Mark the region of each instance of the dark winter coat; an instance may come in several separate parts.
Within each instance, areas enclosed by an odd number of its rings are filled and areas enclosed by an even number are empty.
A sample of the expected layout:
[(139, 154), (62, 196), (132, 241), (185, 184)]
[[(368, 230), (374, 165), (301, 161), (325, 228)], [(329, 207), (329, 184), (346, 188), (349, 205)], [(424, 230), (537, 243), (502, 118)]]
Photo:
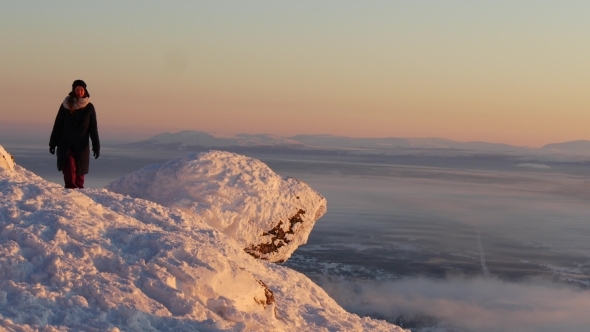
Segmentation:
[(92, 139), (92, 149), (96, 152), (100, 152), (100, 145), (97, 124), (96, 113), (92, 103), (88, 103), (84, 108), (77, 109), (72, 113), (62, 104), (57, 114), (51, 135), (49, 145), (51, 147), (57, 147), (57, 167), (60, 172), (65, 167), (67, 152), (71, 149), (75, 158), (77, 175), (83, 175), (88, 173), (89, 167), (89, 139)]

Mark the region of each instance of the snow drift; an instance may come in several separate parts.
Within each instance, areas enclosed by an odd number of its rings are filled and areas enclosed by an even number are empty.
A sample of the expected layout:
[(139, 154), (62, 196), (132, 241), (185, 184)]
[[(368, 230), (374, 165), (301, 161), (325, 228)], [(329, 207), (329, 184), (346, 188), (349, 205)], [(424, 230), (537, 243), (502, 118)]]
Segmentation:
[[(47, 182), (16, 164), (13, 169), (0, 166), (0, 329), (24, 331), (166, 331), (170, 330), (191, 331), (249, 331), (253, 330), (278, 331), (402, 331), (397, 327), (381, 321), (358, 317), (343, 310), (324, 291), (303, 275), (282, 266), (256, 259), (245, 253), (241, 244), (205, 223), (197, 216), (141, 199), (120, 195), (104, 189), (67, 190), (57, 184)], [(6, 159), (7, 154), (2, 148), (1, 155)]]
[(265, 164), (258, 160), (229, 152), (213, 151), (204, 153), (189, 153), (185, 157), (173, 160), (161, 165), (148, 166), (111, 183), (106, 188), (110, 191), (152, 201), (168, 207), (179, 208), (236, 240), (249, 253), (255, 257), (274, 262), (284, 262), (301, 245), (305, 243), (315, 223), (326, 211), (326, 199), (298, 179), (280, 177)]

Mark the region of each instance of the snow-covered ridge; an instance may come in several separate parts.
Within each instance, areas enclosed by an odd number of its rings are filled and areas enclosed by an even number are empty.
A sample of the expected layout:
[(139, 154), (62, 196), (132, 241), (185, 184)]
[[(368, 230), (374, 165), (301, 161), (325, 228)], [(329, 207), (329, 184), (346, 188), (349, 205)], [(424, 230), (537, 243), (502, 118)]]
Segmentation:
[(266, 149), (307, 150), (335, 151), (340, 152), (345, 151), (361, 153), (372, 153), (381, 154), (385, 153), (404, 154), (444, 153), (445, 155), (462, 154), (497, 154), (531, 156), (549, 160), (587, 160), (590, 156), (590, 141), (576, 141), (545, 145), (541, 148), (535, 148), (498, 143), (476, 141), (462, 142), (437, 137), (417, 138), (385, 137), (381, 138), (358, 138), (329, 135), (297, 135), (289, 137), (284, 137), (264, 134), (256, 135), (241, 134), (233, 136), (225, 136), (196, 131), (187, 130), (175, 133), (166, 132), (152, 137), (147, 140), (131, 144), (131, 146), (149, 148), (172, 148), (185, 149), (190, 147), (195, 148), (222, 148), (240, 151), (247, 149), (262, 150)]
[(0, 329), (19, 331), (196, 331), (403, 331), (394, 325), (348, 313), (335, 303), (324, 291), (303, 275), (276, 264), (256, 259), (244, 252), (243, 246), (221, 232), (204, 223), (195, 215), (145, 200), (117, 194), (104, 189), (67, 190), (54, 183), (47, 182), (16, 164), (13, 171), (0, 166)]
[(305, 243), (315, 223), (326, 211), (326, 199), (304, 183), (293, 178), (284, 178), (275, 173), (265, 164), (258, 160), (233, 153), (218, 151), (211, 151), (202, 153), (189, 153), (185, 157), (173, 160), (161, 165), (152, 165), (139, 170), (111, 183), (107, 187), (110, 191), (145, 199), (170, 207), (177, 208), (194, 215), (197, 219), (210, 225), (236, 240), (249, 253), (256, 257), (275, 262), (285, 261), (301, 245)]
[(469, 150), (476, 150), (494, 152), (528, 151), (528, 148), (509, 145), (508, 144), (481, 142), (460, 142), (436, 137), (424, 138), (401, 138), (395, 137), (373, 138), (355, 138), (342, 136), (324, 135), (297, 135), (289, 138), (310, 146), (319, 147), (349, 148), (358, 149), (372, 149), (379, 150), (402, 149), (446, 149)]
[(268, 146), (283, 145), (303, 145), (299, 142), (288, 138), (281, 137), (276, 135), (262, 134), (255, 135), (241, 134), (234, 136), (227, 136), (203, 132), (186, 130), (175, 133), (165, 132), (152, 137), (145, 141), (146, 143), (159, 144), (178, 144), (181, 146), (200, 146), (213, 148), (217, 148), (235, 146), (259, 146), (264, 145)]
[(586, 153), (586, 154), (590, 153), (590, 140), (576, 140), (578, 141), (573, 141), (560, 143), (556, 143), (548, 144), (542, 147), (542, 149), (557, 150), (574, 152), (581, 153)]
[(477, 142), (461, 142), (440, 138), (399, 138), (395, 137), (375, 138), (358, 138), (328, 135), (298, 135), (290, 137), (283, 137), (275, 135), (261, 134), (256, 135), (242, 134), (231, 136), (226, 136), (197, 131), (186, 130), (174, 133), (162, 133), (136, 144), (145, 145), (165, 145), (174, 144), (180, 147), (191, 146), (196, 146), (213, 148), (228, 147), (252, 147), (263, 146), (284, 147), (301, 149), (308, 148), (364, 149), (386, 150), (397, 149), (443, 149), (476, 150), (495, 152), (522, 152), (532, 150), (529, 148), (497, 143)]

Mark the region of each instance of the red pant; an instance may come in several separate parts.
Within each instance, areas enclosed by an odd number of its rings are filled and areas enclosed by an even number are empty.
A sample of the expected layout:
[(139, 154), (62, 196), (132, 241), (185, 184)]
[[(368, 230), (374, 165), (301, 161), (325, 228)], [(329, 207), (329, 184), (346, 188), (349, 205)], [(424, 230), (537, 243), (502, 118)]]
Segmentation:
[(64, 176), (65, 188), (83, 188), (84, 182), (84, 175), (76, 175), (76, 164), (72, 149), (66, 153), (66, 162), (64, 167), (62, 171)]

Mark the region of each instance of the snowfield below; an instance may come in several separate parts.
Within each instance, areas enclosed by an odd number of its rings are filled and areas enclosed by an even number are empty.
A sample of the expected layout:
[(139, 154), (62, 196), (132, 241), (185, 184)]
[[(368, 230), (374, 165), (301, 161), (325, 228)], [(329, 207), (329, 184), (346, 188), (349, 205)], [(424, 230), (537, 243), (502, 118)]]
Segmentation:
[[(276, 264), (257, 259), (245, 252), (243, 244), (204, 222), (202, 217), (189, 208), (189, 213), (145, 200), (122, 195), (103, 189), (68, 190), (57, 184), (48, 182), (19, 166), (2, 163), (0, 167), (0, 329), (12, 331), (328, 331), (404, 331), (398, 327), (382, 321), (359, 317), (342, 309), (323, 290), (302, 274)], [(3, 159), (10, 160), (10, 156), (0, 149)], [(183, 179), (168, 179), (171, 185)], [(256, 195), (257, 188), (251, 188), (250, 193)], [(162, 173), (158, 180), (166, 182)]]

